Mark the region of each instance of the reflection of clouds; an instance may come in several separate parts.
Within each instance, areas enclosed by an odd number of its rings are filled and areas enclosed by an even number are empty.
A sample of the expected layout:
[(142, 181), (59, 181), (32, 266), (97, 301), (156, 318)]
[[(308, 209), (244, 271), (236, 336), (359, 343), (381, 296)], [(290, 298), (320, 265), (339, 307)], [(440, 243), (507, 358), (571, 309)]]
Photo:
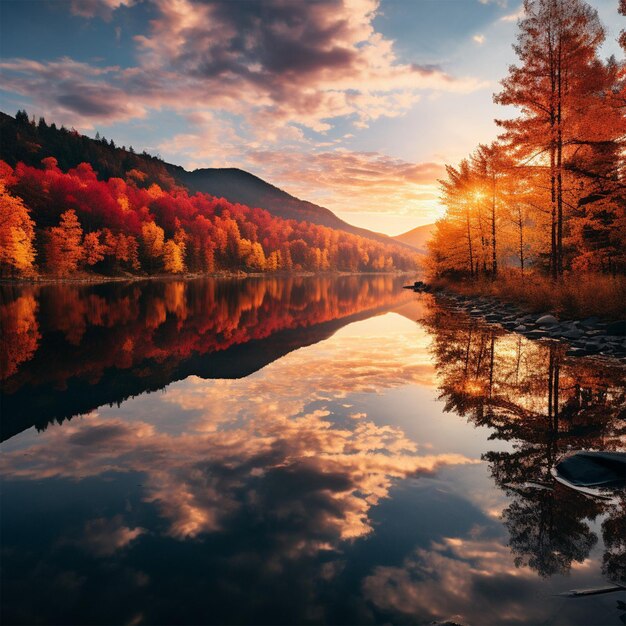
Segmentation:
[(124, 525), (121, 515), (117, 515), (111, 519), (103, 518), (98, 518), (87, 521), (85, 525), (83, 537), (79, 540), (79, 544), (83, 545), (89, 551), (98, 556), (109, 556), (128, 545), (145, 532), (144, 528), (130, 528)]
[[(31, 447), (25, 456), (22, 450), (5, 454), (1, 463), (4, 473), (16, 478), (39, 479), (56, 476), (79, 479), (109, 471), (145, 473), (146, 500), (155, 503), (163, 516), (170, 521), (170, 534), (181, 538), (222, 529), (230, 516), (241, 506), (240, 496), (252, 497), (272, 473), (272, 483), (285, 481), (293, 486), (293, 491), (281, 492), (267, 504), (277, 515), (289, 516), (299, 509), (321, 516), (319, 521), (334, 538), (351, 538), (365, 535), (370, 531), (369, 510), (388, 494), (393, 479), (433, 472), (443, 466), (475, 462), (461, 455), (449, 454), (419, 456), (410, 450), (416, 446), (406, 439), (400, 430), (359, 421), (353, 429), (337, 428), (319, 411), (295, 418), (278, 415), (273, 423), (265, 416), (254, 418), (239, 426), (203, 433), (163, 434), (144, 422), (128, 422), (91, 415), (63, 427), (53, 426), (42, 435), (43, 443)], [(310, 506), (318, 510), (307, 509), (306, 500), (311, 499)]]
[(247, 379), (204, 381), (194, 377), (167, 389), (163, 400), (178, 407), (182, 433), (161, 432), (152, 424), (93, 414), (47, 430), (30, 450), (5, 454), (0, 464), (5, 474), (32, 480), (55, 476), (77, 479), (109, 471), (145, 473), (145, 501), (153, 502), (170, 524), (169, 534), (181, 538), (224, 529), (243, 506), (265, 516), (269, 510), (280, 521), (290, 520), (292, 543), (282, 554), (331, 547), (336, 540), (361, 537), (371, 532), (370, 509), (387, 496), (394, 479), (435, 472), (439, 467), (479, 462), (458, 454), (417, 454), (417, 445), (398, 427), (376, 424), (363, 412), (354, 420), (350, 408), (338, 407), (346, 416), (333, 416), (331, 401), (355, 392), (370, 392), (410, 383), (429, 383), (433, 374), (422, 353), (400, 333), (391, 333), (384, 339), (337, 335), (314, 349), (294, 352)]
[(472, 623), (514, 623), (532, 619), (532, 598), (536, 591), (531, 586), (533, 579), (530, 570), (512, 567), (508, 549), (500, 540), (474, 536), (469, 538), (450, 537), (431, 545), (430, 549), (419, 548), (399, 566), (378, 566), (363, 582), (364, 595), (379, 609), (396, 614), (419, 616), (423, 619), (451, 619)]

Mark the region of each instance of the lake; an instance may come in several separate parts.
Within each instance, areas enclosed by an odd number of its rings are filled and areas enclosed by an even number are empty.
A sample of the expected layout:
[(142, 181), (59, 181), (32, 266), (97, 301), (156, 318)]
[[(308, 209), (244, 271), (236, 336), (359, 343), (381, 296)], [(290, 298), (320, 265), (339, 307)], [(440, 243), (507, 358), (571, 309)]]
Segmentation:
[(378, 276), (265, 278), (2, 287), (2, 453), (1, 457), (2, 623), (81, 624), (427, 624), (450, 620), (463, 624), (623, 624), (626, 619), (625, 595), (618, 592), (575, 598), (558, 595), (570, 590), (624, 584), (626, 569), (626, 496), (591, 498), (556, 481), (551, 472), (561, 456), (571, 450), (619, 450), (624, 448), (626, 393), (624, 370), (587, 359), (569, 359), (559, 344), (529, 340), (469, 318), (434, 297), (401, 289), (406, 277)]

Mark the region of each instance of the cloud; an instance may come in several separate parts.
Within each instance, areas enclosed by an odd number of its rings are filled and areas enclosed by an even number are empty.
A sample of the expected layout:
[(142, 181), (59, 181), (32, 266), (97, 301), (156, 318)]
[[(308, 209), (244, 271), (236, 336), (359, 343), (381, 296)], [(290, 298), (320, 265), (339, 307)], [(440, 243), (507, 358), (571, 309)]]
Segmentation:
[(114, 11), (122, 6), (126, 6), (130, 7), (134, 4), (134, 0), (71, 0), (70, 9), (72, 14), (86, 18), (90, 18), (99, 17), (108, 22), (112, 17)]
[[(294, 125), (324, 134), (337, 118), (348, 118), (359, 128), (376, 119), (401, 115), (411, 108), (423, 91), (469, 92), (483, 86), (476, 78), (454, 78), (437, 66), (402, 62), (395, 53), (393, 41), (376, 31), (373, 24), (378, 8), (378, 0), (321, 0), (317, 2), (274, 0), (263, 2), (202, 2), (190, 0), (152, 0), (156, 15), (145, 34), (135, 36), (138, 64), (130, 68), (97, 68), (65, 58), (41, 64), (23, 59), (9, 59), (3, 63), (5, 88), (31, 98), (44, 113), (68, 119), (84, 127), (141, 117), (149, 110), (168, 108), (178, 111), (224, 111), (243, 117), (251, 133), (263, 138), (278, 137), (285, 126)], [(72, 4), (74, 12), (87, 17), (110, 12), (127, 2), (120, 0)]]
[(280, 148), (269, 148), (261, 142), (245, 142), (231, 122), (210, 113), (194, 113), (185, 117), (194, 125), (194, 132), (181, 133), (159, 144), (158, 150), (174, 161), (183, 163), (190, 169), (197, 167), (243, 167), (296, 196), (340, 212), (367, 211), (436, 218), (439, 210), (439, 187), (436, 181), (445, 175), (444, 164), (433, 162), (413, 163), (377, 152), (359, 152), (336, 147), (335, 142), (327, 142), (326, 146), (303, 149), (301, 145), (302, 135), (296, 128), (288, 127), (282, 138), (286, 145)]
[(500, 21), (505, 22), (517, 22), (517, 20), (522, 19), (525, 15), (524, 7), (521, 5), (518, 10), (512, 13), (505, 15), (500, 18)]
[(41, 62), (20, 58), (0, 61), (0, 75), (5, 89), (33, 99), (41, 110), (55, 121), (74, 125), (90, 129), (95, 121), (104, 124), (145, 117), (148, 107), (139, 100), (128, 97), (128, 93), (117, 81), (121, 71), (117, 66), (97, 67), (65, 57), (55, 61)]
[(247, 160), (251, 168), (261, 172), (271, 180), (277, 181), (295, 195), (317, 202), (334, 210), (348, 212), (357, 210), (401, 214), (422, 214), (437, 210), (439, 188), (436, 180), (444, 174), (443, 165), (434, 162), (412, 163), (375, 152), (357, 152), (340, 149), (329, 151), (308, 153), (297, 151), (260, 150), (248, 152)]
[(473, 41), (480, 45), (482, 45), (485, 41), (485, 36), (481, 34), (477, 34), (472, 37)]

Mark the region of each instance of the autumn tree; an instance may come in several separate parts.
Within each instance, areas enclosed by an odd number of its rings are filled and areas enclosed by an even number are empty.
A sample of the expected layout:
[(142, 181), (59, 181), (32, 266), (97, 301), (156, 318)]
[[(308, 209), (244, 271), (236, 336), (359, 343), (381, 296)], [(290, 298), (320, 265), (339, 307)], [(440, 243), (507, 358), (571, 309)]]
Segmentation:
[(152, 221), (142, 224), (142, 241), (144, 253), (150, 269), (153, 269), (155, 261), (159, 260), (163, 257), (164, 249), (164, 230)]
[(185, 270), (184, 259), (184, 248), (181, 244), (177, 244), (173, 239), (168, 239), (164, 245), (163, 250), (163, 259), (165, 271), (171, 273), (180, 273)]
[(83, 245), (84, 255), (83, 260), (87, 266), (92, 266), (104, 259), (105, 255), (106, 247), (100, 240), (101, 233), (98, 231), (93, 231), (95, 232), (88, 233), (84, 236)]
[(50, 228), (48, 232), (48, 239), (46, 247), (46, 261), (51, 272), (60, 276), (65, 276), (77, 270), (79, 263), (83, 258), (84, 254), (82, 243), (83, 231), (77, 216), (73, 209), (63, 212), (58, 226)]
[(514, 146), (520, 158), (543, 164), (549, 169), (550, 185), (550, 271), (554, 278), (562, 274), (564, 259), (563, 249), (564, 213), (566, 203), (565, 174), (569, 150), (581, 129), (578, 121), (583, 111), (598, 97), (597, 86), (592, 77), (603, 67), (596, 54), (605, 36), (596, 11), (581, 0), (524, 0), (524, 16), (519, 23), (518, 41), (514, 48), (521, 63), (510, 67), (509, 76), (502, 81), (503, 90), (495, 96), (496, 103), (518, 107), (522, 113), (515, 119), (499, 120), (498, 124), (505, 129), (504, 139)]
[(491, 274), (494, 279), (497, 275), (498, 269), (498, 230), (503, 203), (502, 198), (505, 191), (506, 181), (511, 169), (512, 165), (502, 145), (495, 142), (487, 146), (481, 143), (471, 158), (471, 166), (473, 173), (477, 180), (475, 194), (480, 204), (485, 203), (488, 216), (488, 233), (486, 238), (490, 251), (490, 258)]
[(14, 196), (7, 191), (4, 181), (0, 179), (0, 272), (4, 274), (26, 273), (32, 270), (35, 258), (34, 239), (34, 223), (30, 216), (28, 209), (20, 198)]

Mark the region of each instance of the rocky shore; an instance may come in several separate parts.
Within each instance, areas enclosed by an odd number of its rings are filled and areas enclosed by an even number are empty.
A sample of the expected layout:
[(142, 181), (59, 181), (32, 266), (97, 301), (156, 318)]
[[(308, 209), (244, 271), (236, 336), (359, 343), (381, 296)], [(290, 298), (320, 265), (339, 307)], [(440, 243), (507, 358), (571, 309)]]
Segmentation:
[[(466, 313), (470, 316), (501, 327), (509, 331), (519, 333), (530, 339), (539, 340), (556, 340), (568, 343), (567, 356), (598, 356), (615, 360), (626, 365), (626, 320), (605, 321), (597, 317), (590, 317), (582, 320), (566, 319), (559, 319), (550, 312), (530, 313), (511, 303), (504, 303), (496, 299), (483, 296), (477, 297), (463, 295), (447, 290), (436, 290), (435, 295), (446, 299), (451, 307)], [(409, 288), (419, 292), (434, 292), (428, 285), (418, 282)]]

